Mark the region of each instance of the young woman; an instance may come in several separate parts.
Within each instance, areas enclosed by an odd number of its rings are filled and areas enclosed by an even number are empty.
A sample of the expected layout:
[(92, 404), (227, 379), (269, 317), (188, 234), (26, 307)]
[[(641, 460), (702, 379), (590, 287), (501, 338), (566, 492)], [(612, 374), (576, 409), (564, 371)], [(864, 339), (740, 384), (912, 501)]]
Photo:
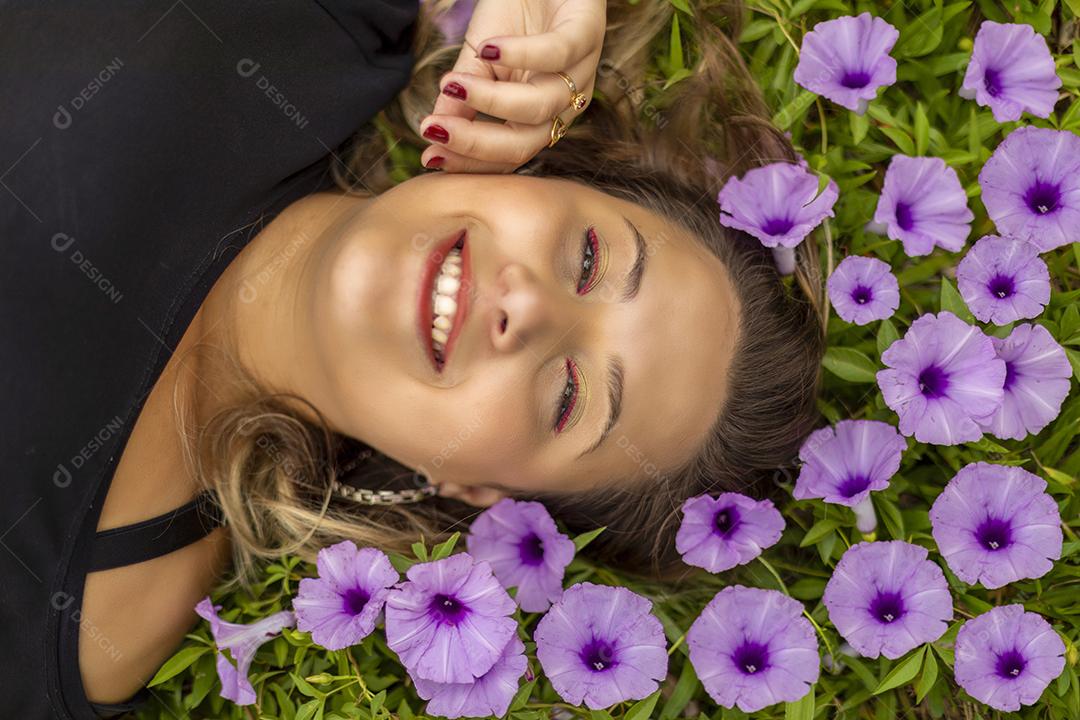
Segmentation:
[[(805, 242), (794, 281), (784, 280), (757, 241), (719, 225), (715, 196), (724, 179), (763, 162), (796, 159), (786, 139), (773, 128), (732, 42), (741, 12), (708, 1), (695, 4), (701, 44), (697, 73), (669, 89), (664, 107), (640, 106), (644, 64), (673, 10), (668, 2), (479, 2), (461, 45), (448, 45), (432, 20), (451, 3), (343, 2), (184, 4), (134, 10), (33, 7), (0, 24), (0, 48), (29, 71), (3, 75), (7, 111), (0, 210), (9, 252), (0, 275), (5, 489), (0, 620), (11, 632), (0, 665), (6, 707), (18, 718), (117, 716), (147, 695), (142, 687), (195, 622), (194, 604), (219, 582), (244, 583), (258, 561), (286, 552), (307, 556), (342, 538), (390, 549), (446, 534), (501, 496), (541, 499), (571, 531), (608, 527), (590, 549), (599, 560), (661, 574), (672, 559), (680, 504), (691, 495), (728, 489), (767, 494), (772, 473), (790, 464), (815, 419), (814, 400), (822, 345), (816, 260)], [(422, 164), (442, 170), (399, 182), (394, 165), (403, 141), (423, 146)]]

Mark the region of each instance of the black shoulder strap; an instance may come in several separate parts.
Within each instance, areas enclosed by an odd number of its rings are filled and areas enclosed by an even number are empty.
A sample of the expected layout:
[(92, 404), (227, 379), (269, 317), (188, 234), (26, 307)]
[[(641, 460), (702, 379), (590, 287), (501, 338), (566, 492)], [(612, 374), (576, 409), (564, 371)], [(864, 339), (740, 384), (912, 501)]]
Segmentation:
[(204, 490), (192, 500), (180, 507), (156, 517), (125, 526), (107, 529), (96, 534), (88, 572), (99, 571), (146, 561), (175, 551), (202, 538), (215, 528), (223, 524), (223, 518), (210, 490)]

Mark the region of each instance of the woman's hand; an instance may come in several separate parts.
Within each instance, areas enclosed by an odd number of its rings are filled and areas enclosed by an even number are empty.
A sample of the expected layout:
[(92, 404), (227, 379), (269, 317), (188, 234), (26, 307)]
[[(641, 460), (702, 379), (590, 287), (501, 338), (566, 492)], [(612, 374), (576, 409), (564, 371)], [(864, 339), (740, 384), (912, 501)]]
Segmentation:
[[(431, 114), (420, 123), (423, 136), (434, 143), (421, 154), (424, 166), (458, 172), (509, 173), (521, 166), (550, 144), (553, 119), (557, 113), (567, 125), (583, 111), (571, 109), (569, 85), (554, 72), (561, 71), (570, 76), (587, 100), (591, 100), (606, 27), (606, 0), (477, 0), (460, 54), (453, 70), (440, 80), (441, 93)], [(477, 119), (478, 112), (506, 122), (494, 122)]]

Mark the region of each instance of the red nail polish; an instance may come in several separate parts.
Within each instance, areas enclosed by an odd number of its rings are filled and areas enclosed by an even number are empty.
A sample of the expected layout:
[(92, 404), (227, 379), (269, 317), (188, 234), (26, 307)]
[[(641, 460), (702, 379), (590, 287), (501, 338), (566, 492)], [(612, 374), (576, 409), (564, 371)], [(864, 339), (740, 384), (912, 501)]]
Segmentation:
[(437, 124), (432, 124), (423, 131), (423, 137), (441, 143), (447, 143), (449, 140), (449, 134), (444, 128)]
[(440, 168), (444, 165), (445, 159), (444, 157), (435, 155), (437, 156), (433, 156), (426, 162), (425, 167), (428, 168), (436, 169)]
[(488, 44), (481, 47), (480, 58), (487, 60), (500, 60), (500, 51), (498, 47)]
[(467, 94), (465, 88), (456, 82), (450, 82), (442, 89), (442, 93), (448, 96), (461, 100), (466, 100)]

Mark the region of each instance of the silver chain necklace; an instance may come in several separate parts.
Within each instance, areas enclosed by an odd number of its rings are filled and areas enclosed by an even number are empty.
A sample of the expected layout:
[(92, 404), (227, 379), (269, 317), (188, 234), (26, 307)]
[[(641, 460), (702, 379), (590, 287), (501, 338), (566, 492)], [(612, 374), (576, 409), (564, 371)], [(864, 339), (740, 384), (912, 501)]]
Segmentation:
[[(437, 487), (429, 483), (426, 477), (414, 470), (413, 477), (417, 487), (409, 488), (402, 490), (375, 490), (355, 487), (341, 482), (335, 478), (330, 483), (332, 491), (336, 494), (359, 504), (380, 506), (413, 503), (421, 501), (437, 494)], [(369, 447), (363, 453), (353, 460), (341, 470), (340, 475), (344, 475), (358, 466), (365, 460), (372, 456), (373, 452)]]

